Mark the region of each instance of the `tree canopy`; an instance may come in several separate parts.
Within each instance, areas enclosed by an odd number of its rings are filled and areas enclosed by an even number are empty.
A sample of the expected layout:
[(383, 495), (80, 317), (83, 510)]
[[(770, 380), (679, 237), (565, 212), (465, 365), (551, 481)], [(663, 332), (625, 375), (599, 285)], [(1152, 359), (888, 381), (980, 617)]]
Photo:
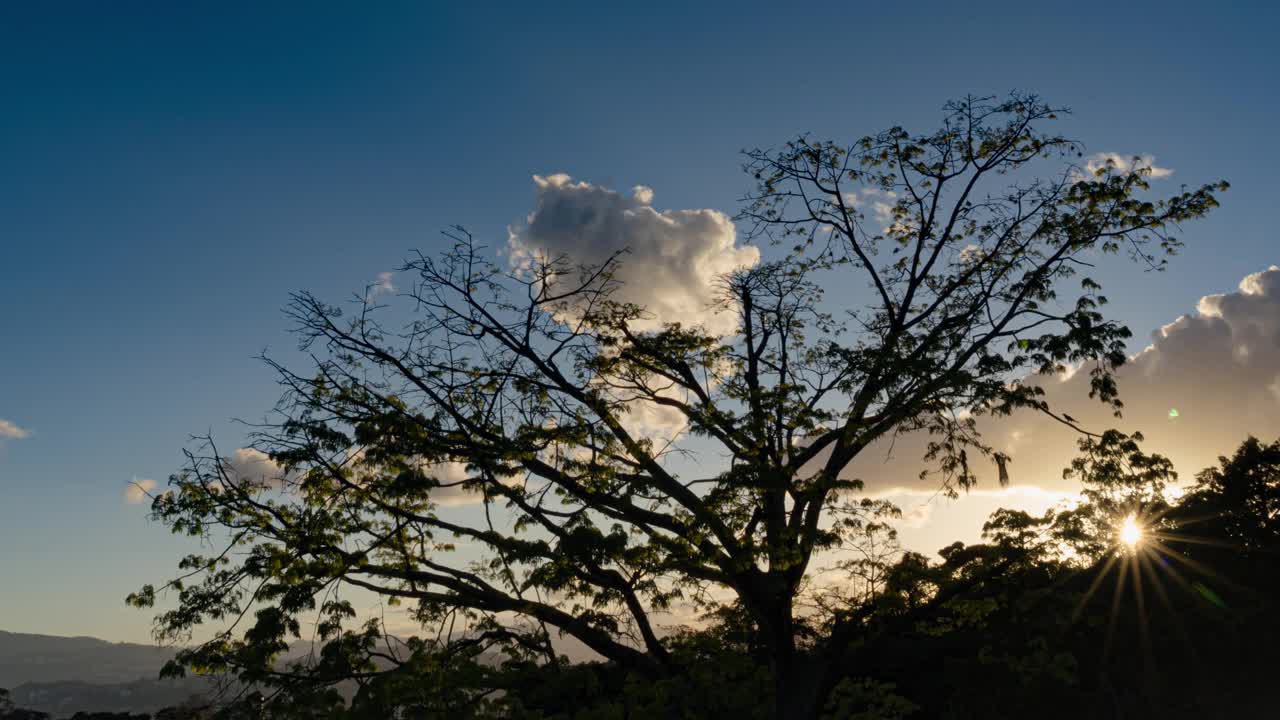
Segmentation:
[[(770, 259), (721, 278), (717, 310), (734, 320), (728, 335), (668, 322), (616, 297), (623, 252), (590, 267), (571, 257), (536, 255), (507, 267), (460, 227), (440, 256), (415, 255), (402, 268), (414, 285), (391, 302), (362, 295), (347, 309), (298, 292), (287, 311), (313, 364), (299, 369), (268, 358), (285, 391), (270, 420), (254, 429), (255, 448), (269, 456), (273, 473), (249, 473), (205, 438), (151, 509), (173, 531), (221, 543), (213, 552), (182, 559), (182, 578), (131, 595), (130, 602), (149, 607), (164, 590), (177, 592), (177, 606), (156, 618), (160, 637), (181, 640), (202, 623), (217, 624), (215, 639), (182, 652), (181, 663), (205, 671), (232, 671), (244, 682), (314, 689), (354, 680), (366, 688), (352, 707), (398, 692), (469, 708), (493, 693), (471, 694), (465, 682), (425, 683), (443, 667), (481, 675), (494, 656), (592, 683), (590, 670), (566, 667), (554, 643), (571, 637), (656, 693), (679, 692), (697, 658), (733, 656), (712, 666), (762, 694), (727, 698), (784, 717), (815, 716), (832, 702), (904, 713), (910, 705), (886, 684), (847, 678), (850, 653), (892, 659), (902, 648), (868, 640), (868, 622), (886, 602), (896, 603), (891, 626), (912, 629), (945, 605), (955, 627), (979, 622), (949, 602), (1029, 565), (1030, 550), (997, 526), (1002, 542), (950, 552), (940, 567), (915, 554), (847, 566), (865, 601), (817, 596), (809, 583), (816, 557), (834, 549), (891, 544), (893, 507), (865, 496), (845, 470), (871, 444), (906, 433), (929, 434), (924, 464), (943, 491), (964, 492), (988, 466), (998, 483), (1008, 482), (1010, 457), (984, 442), (975, 418), (1018, 410), (1045, 413), (1074, 428), (1026, 378), (1082, 365), (1091, 374), (1091, 395), (1120, 411), (1114, 370), (1124, 362), (1128, 329), (1104, 315), (1106, 299), (1089, 270), (1114, 258), (1157, 269), (1179, 246), (1178, 225), (1210, 212), (1223, 182), (1154, 197), (1143, 164), (1082, 169), (1079, 144), (1045, 129), (1063, 112), (1030, 95), (969, 99), (947, 104), (940, 129), (919, 135), (897, 127), (844, 145), (803, 136), (775, 148), (747, 151), (745, 167), (754, 183), (738, 219)], [(1084, 449), (1100, 458), (1122, 455), (1121, 465), (1084, 461), (1076, 470), (1085, 481), (1141, 464), (1135, 482), (1148, 489), (1167, 469), (1113, 435), (1097, 435)], [(358, 613), (348, 594), (354, 587), (406, 605), (425, 636), (398, 641)], [(719, 640), (662, 619), (684, 608), (715, 619)], [(279, 658), (313, 623), (322, 649), (285, 668)], [(866, 303), (834, 307), (826, 289), (865, 286)], [(656, 411), (676, 420), (664, 434), (639, 419)], [(464, 513), (447, 507), (461, 497), (476, 503)], [(868, 208), (868, 192), (886, 200)]]

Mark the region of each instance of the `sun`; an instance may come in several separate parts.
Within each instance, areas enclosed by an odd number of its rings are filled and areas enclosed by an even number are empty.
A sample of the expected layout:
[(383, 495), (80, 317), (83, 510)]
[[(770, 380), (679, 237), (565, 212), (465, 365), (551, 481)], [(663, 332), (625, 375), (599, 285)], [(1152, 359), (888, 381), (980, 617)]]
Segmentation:
[(1130, 514), (1123, 521), (1119, 529), (1119, 540), (1131, 550), (1136, 549), (1143, 537), (1143, 531), (1137, 520), (1136, 515)]

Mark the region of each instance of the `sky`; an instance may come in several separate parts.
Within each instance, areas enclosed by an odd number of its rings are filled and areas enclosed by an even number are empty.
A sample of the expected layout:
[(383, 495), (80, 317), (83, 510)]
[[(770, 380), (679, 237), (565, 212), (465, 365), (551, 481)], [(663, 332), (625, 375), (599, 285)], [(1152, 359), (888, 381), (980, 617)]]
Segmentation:
[[(1188, 475), (1250, 433), (1280, 436), (1280, 272), (1280, 241), (1272, 227), (1278, 147), (1268, 140), (1280, 103), (1274, 89), (1276, 8), (1179, 3), (746, 3), (364, 4), (67, 2), (0, 5), (0, 476), (0, 629), (145, 642), (150, 617), (122, 603), (140, 584), (167, 578), (184, 548), (130, 499), (131, 481), (162, 480), (179, 467), (190, 434), (210, 432), (231, 449), (244, 439), (233, 418), (260, 418), (279, 394), (272, 374), (254, 355), (294, 351), (281, 308), (296, 289), (338, 301), (385, 279), (411, 250), (438, 251), (443, 227), (460, 223), (496, 250), (561, 174), (659, 209), (735, 213), (748, 186), (740, 150), (780, 143), (801, 132), (848, 141), (895, 124), (930, 130), (949, 98), (1027, 89), (1074, 111), (1059, 126), (1093, 153), (1149, 154), (1172, 173), (1157, 190), (1226, 178), (1233, 184), (1218, 212), (1185, 228), (1186, 249), (1163, 274), (1126, 269), (1103, 275), (1114, 315), (1134, 328), (1131, 419)], [(1071, 441), (1031, 422), (991, 428), (1015, 453), (1015, 488), (946, 504), (926, 488), (880, 483), (907, 511), (903, 538), (927, 551), (975, 533), (986, 513), (1003, 504), (1043, 505), (1071, 489), (1055, 477)], [(714, 223), (710, 232), (688, 236), (739, 257), (748, 252), (740, 232)], [(898, 477), (896, 466), (866, 468), (863, 474)], [(1051, 391), (1074, 398), (1071, 380)]]

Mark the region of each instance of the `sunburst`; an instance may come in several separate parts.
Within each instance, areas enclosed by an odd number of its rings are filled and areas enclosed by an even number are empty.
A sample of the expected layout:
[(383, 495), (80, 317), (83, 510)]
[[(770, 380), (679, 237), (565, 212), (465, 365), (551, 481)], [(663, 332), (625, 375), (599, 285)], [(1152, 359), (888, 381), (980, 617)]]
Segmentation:
[(1125, 517), (1118, 529), (1118, 535), (1119, 541), (1131, 551), (1135, 551), (1143, 539), (1144, 531), (1138, 520), (1136, 514), (1131, 513)]
[[(1172, 584), (1209, 600), (1221, 607), (1223, 603), (1206, 583), (1234, 585), (1205, 565), (1170, 547), (1182, 543), (1225, 546), (1229, 544), (1184, 534), (1167, 522), (1165, 515), (1174, 508), (1167, 506), (1156, 512), (1140, 506), (1134, 506), (1126, 512), (1117, 513), (1112, 543), (1105, 560), (1080, 600), (1074, 617), (1078, 618), (1085, 608), (1114, 570), (1116, 574), (1106, 638), (1103, 650), (1104, 656), (1110, 652), (1117, 621), (1126, 608), (1125, 597), (1129, 596), (1133, 604), (1128, 606), (1136, 613), (1143, 649), (1151, 662), (1148, 616), (1149, 609), (1146, 591), (1150, 591), (1164, 608), (1173, 610), (1168, 585)], [(1187, 642), (1185, 629), (1177, 626), (1176, 631)]]

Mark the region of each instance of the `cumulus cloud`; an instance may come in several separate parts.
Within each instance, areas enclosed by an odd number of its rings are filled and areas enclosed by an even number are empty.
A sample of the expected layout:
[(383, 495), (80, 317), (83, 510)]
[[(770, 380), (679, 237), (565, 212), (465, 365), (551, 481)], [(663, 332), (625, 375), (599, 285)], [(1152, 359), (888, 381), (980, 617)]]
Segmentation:
[(1086, 162), (1085, 167), (1091, 177), (1110, 164), (1117, 172), (1126, 173), (1134, 169), (1145, 168), (1150, 170), (1149, 178), (1158, 179), (1169, 177), (1175, 172), (1171, 169), (1155, 165), (1155, 157), (1149, 154), (1127, 156), (1113, 152), (1101, 152), (1093, 155)]
[[(1249, 434), (1268, 440), (1280, 436), (1280, 267), (1246, 276), (1234, 292), (1204, 296), (1193, 313), (1182, 316), (1152, 333), (1150, 344), (1131, 359), (1118, 373), (1118, 388), (1125, 405), (1122, 418), (1114, 418), (1105, 406), (1088, 398), (1088, 372), (1034, 378), (1058, 413), (1067, 413), (1092, 431), (1116, 427), (1127, 432), (1141, 431), (1146, 438), (1145, 449), (1170, 457), (1184, 482), (1232, 450)], [(1061, 471), (1076, 454), (1076, 434), (1058, 422), (1026, 410), (1005, 418), (982, 418), (979, 425), (988, 444), (1011, 455), (1010, 476), (1015, 486), (1032, 485), (1050, 492), (1075, 490), (1075, 482), (1062, 479)], [(907, 436), (869, 448), (847, 472), (866, 481), (870, 490), (883, 494), (906, 491), (931, 492), (937, 489), (938, 478), (918, 479), (926, 437)], [(981, 476), (987, 488), (996, 488), (996, 470), (990, 467)]]
[(124, 491), (124, 501), (128, 504), (140, 504), (146, 501), (151, 493), (156, 487), (156, 483), (153, 479), (139, 478), (134, 478), (126, 487)]
[(724, 213), (711, 209), (655, 210), (652, 205), (654, 190), (638, 185), (629, 195), (586, 182), (575, 182), (566, 174), (534, 177), (537, 201), (524, 226), (511, 229), (509, 236), (510, 261), (518, 268), (537, 258), (567, 257), (574, 264), (599, 265), (619, 251), (628, 251), (616, 276), (623, 283), (615, 299), (645, 307), (649, 317), (635, 325), (640, 331), (673, 322), (701, 326), (711, 333), (728, 334), (736, 328), (732, 314), (714, 311), (716, 281), (722, 274), (757, 264), (761, 255), (756, 247), (738, 245), (734, 224)]
[(6, 419), (0, 418), (0, 439), (23, 439), (29, 437), (31, 433), (30, 430), (21, 427), (15, 423)]
[[(655, 210), (653, 189), (637, 185), (628, 195), (586, 182), (576, 182), (565, 173), (535, 177), (536, 203), (523, 226), (509, 230), (509, 256), (512, 267), (526, 267), (537, 259), (567, 258), (573, 264), (592, 266), (601, 265), (619, 252), (625, 252), (615, 277), (622, 284), (613, 298), (645, 308), (647, 316), (632, 324), (635, 330), (652, 330), (667, 322), (699, 327), (719, 336), (736, 331), (736, 317), (717, 305), (717, 281), (728, 272), (757, 265), (761, 257), (758, 248), (738, 244), (734, 224), (724, 213), (712, 209)], [(657, 440), (671, 439), (683, 430), (687, 419), (676, 409), (645, 402), (632, 402), (623, 422), (632, 433)]]

